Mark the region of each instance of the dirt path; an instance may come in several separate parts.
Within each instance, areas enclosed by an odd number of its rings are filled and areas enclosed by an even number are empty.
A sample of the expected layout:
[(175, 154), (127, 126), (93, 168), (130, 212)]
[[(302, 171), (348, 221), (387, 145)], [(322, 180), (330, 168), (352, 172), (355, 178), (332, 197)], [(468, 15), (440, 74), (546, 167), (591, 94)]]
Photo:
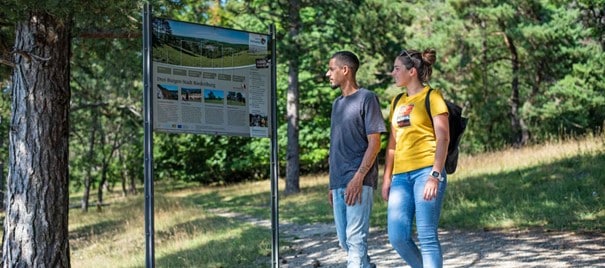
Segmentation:
[[(605, 267), (605, 235), (601, 233), (586, 233), (530, 231), (476, 231), (440, 230), (440, 238), (444, 254), (444, 267), (584, 267)], [(280, 252), (280, 267), (288, 268), (309, 267), (346, 267), (346, 254), (338, 246), (334, 226), (330, 224), (322, 224), (302, 225), (280, 222), (280, 240), (290, 241), (290, 250)], [(369, 253), (377, 267), (407, 267), (390, 245), (385, 230), (377, 229), (372, 229), (369, 241)], [(218, 215), (226, 217), (238, 217), (253, 224), (271, 228), (270, 221), (254, 219), (246, 216), (226, 212), (212, 211)]]
[[(444, 254), (444, 267), (451, 267), (605, 267), (605, 236), (601, 234), (582, 234), (534, 231), (500, 232), (477, 232), (440, 230), (440, 238)], [(334, 228), (331, 224), (302, 226), (287, 224), (279, 227), (282, 234), (291, 238), (293, 253), (281, 253), (283, 259), (281, 267), (312, 267), (318, 263), (323, 267), (345, 267), (346, 255), (338, 246)], [(369, 242), (369, 253), (377, 267), (407, 267), (394, 251), (388, 242), (388, 237), (384, 230), (373, 229)]]

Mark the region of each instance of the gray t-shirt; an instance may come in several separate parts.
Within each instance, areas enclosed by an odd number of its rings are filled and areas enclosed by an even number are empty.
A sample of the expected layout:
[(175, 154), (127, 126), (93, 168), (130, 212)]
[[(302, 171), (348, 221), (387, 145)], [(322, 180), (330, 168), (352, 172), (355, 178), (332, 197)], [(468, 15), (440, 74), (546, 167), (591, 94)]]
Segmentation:
[[(333, 103), (331, 117), (330, 150), (329, 161), (330, 189), (345, 188), (359, 168), (368, 145), (367, 135), (372, 134), (386, 132), (386, 130), (379, 103), (378, 98), (374, 93), (364, 88), (360, 88), (357, 92), (348, 96), (339, 96)], [(364, 179), (363, 185), (377, 187), (378, 165), (376, 161)]]

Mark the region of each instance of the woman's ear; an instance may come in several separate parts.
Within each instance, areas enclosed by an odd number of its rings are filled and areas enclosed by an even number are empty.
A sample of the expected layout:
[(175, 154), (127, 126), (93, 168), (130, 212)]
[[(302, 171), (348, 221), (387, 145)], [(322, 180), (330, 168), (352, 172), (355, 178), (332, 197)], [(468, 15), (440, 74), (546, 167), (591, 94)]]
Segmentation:
[(412, 76), (413, 77), (417, 76), (418, 73), (416, 67), (411, 67), (413, 68), (409, 69), (411, 77)]

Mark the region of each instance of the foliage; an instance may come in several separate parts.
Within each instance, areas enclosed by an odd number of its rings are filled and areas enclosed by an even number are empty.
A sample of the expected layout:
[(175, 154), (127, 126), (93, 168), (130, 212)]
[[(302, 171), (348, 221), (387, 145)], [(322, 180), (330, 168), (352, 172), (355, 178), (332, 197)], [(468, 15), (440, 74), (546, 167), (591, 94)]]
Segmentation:
[[(142, 123), (141, 119), (142, 105), (139, 95), (142, 75), (140, 64), (133, 65), (140, 60), (140, 56), (129, 52), (141, 46), (140, 40), (124, 39), (94, 39), (78, 38), (73, 40), (74, 50), (72, 73), (71, 142), (71, 149), (72, 183), (77, 186), (85, 176), (83, 172), (89, 169), (95, 170), (93, 177), (98, 182), (103, 171), (109, 171), (112, 185), (120, 176), (120, 171), (128, 167), (123, 165), (124, 160), (135, 161), (129, 153), (135, 152), (141, 148)], [(135, 170), (128, 173), (133, 175), (139, 172)], [(88, 156), (92, 148), (92, 159)], [(97, 133), (92, 137), (90, 133)], [(110, 47), (114, 49), (105, 50)]]
[(605, 110), (605, 81), (601, 78), (605, 76), (605, 53), (599, 53), (600, 48), (594, 47), (585, 53), (594, 55), (585, 62), (573, 64), (571, 69), (564, 79), (557, 81), (550, 90), (538, 99), (543, 104), (534, 108), (528, 116), (540, 126), (534, 132), (545, 138), (548, 138), (556, 133), (566, 135), (575, 135), (602, 131), (604, 126)]
[(180, 135), (172, 134), (160, 134), (155, 137), (154, 155), (156, 166), (156, 176), (158, 180), (167, 179), (173, 180), (193, 181), (206, 184), (223, 184), (251, 180), (256, 180), (268, 177), (269, 168), (269, 155), (261, 152), (268, 152), (268, 140), (252, 142), (247, 138), (237, 137), (227, 137), (184, 134)]
[[(470, 7), (466, 4), (473, 1), (452, 1), (453, 12), (463, 21), (464, 27), (457, 31), (463, 38), (456, 49), (450, 49), (455, 53), (445, 61), (449, 66), (457, 65), (463, 68), (452, 73), (459, 77), (455, 80), (447, 79), (445, 86), (463, 86), (461, 102), (465, 103), (471, 120), (469, 132), (465, 135), (463, 145), (469, 146), (465, 152), (470, 152), (496, 149), (515, 143), (520, 132), (515, 128), (514, 121), (518, 119), (531, 138), (531, 142), (541, 142), (546, 137), (556, 136), (574, 130), (556, 123), (553, 128), (545, 127), (542, 121), (536, 121), (536, 112), (548, 101), (543, 97), (551, 92), (556, 83), (568, 75), (572, 64), (589, 60), (592, 56), (604, 54), (602, 50), (591, 49), (591, 53), (586, 53), (592, 38), (582, 27), (579, 13), (570, 5), (558, 3), (515, 1), (511, 3), (496, 1), (478, 3)], [(598, 66), (591, 65), (590, 69)], [(566, 128), (562, 131), (561, 126)]]
[[(522, 131), (528, 132), (530, 144), (565, 136), (596, 132), (603, 128), (605, 118), (604, 81), (603, 0), (561, 1), (478, 1), (474, 0), (385, 2), (380, 0), (354, 1), (301, 0), (300, 16), (301, 30), (295, 39), (289, 37), (290, 26), (285, 24), (294, 1), (200, 1), (182, 0), (178, 1), (152, 1), (155, 16), (257, 32), (267, 32), (270, 24), (275, 24), (277, 33), (278, 138), (280, 171), (286, 168), (286, 96), (290, 56), (299, 57), (299, 107), (300, 169), (303, 174), (327, 171), (331, 103), (340, 91), (329, 88), (325, 76), (327, 60), (334, 51), (350, 49), (360, 57), (362, 64), (358, 76), (359, 84), (377, 92), (387, 119), (389, 102), (401, 89), (393, 87), (389, 74), (393, 60), (401, 49), (436, 48), (437, 54), (431, 85), (445, 92), (446, 97), (463, 106), (470, 123), (461, 143), (462, 152), (468, 154), (505, 148), (517, 142)], [(112, 186), (125, 176), (142, 181), (143, 136), (141, 65), (141, 3), (129, 0), (83, 4), (72, 1), (22, 1), (10, 0), (0, 3), (0, 49), (3, 60), (10, 59), (14, 27), (11, 22), (31, 6), (74, 14), (71, 123), (70, 174), (72, 183), (79, 187), (88, 175), (97, 188), (105, 171)], [(164, 134), (159, 133), (154, 136), (156, 180), (185, 181), (220, 184), (267, 178), (269, 173), (269, 142), (265, 139)], [(10, 65), (0, 64), (0, 81), (4, 96), (0, 102), (0, 119), (8, 119)], [(0, 120), (0, 139), (8, 140), (8, 120)], [(7, 147), (0, 143), (0, 159), (6, 159)], [(511, 53), (510, 42), (515, 45), (516, 55)], [(92, 159), (87, 153), (93, 148)]]

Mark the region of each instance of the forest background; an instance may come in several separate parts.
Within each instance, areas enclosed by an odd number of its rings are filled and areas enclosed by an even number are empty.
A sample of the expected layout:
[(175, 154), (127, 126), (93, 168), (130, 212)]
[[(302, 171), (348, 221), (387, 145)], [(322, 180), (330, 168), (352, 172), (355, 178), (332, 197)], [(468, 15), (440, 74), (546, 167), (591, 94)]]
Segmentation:
[[(403, 49), (435, 48), (438, 56), (430, 85), (443, 91), (446, 97), (463, 106), (471, 122), (461, 144), (461, 152), (469, 154), (525, 145), (601, 131), (605, 121), (605, 1), (590, 0), (570, 1), (314, 1), (293, 0), (289, 1), (161, 1), (154, 3), (154, 15), (173, 19), (266, 33), (271, 22), (277, 26), (279, 151), (280, 169), (290, 184), (286, 192), (297, 192), (298, 174), (327, 171), (331, 103), (340, 91), (331, 89), (324, 75), (329, 57), (336, 51), (346, 49), (356, 52), (362, 63), (358, 76), (359, 84), (376, 92), (379, 96), (387, 119), (389, 102), (401, 89), (395, 88), (389, 75), (394, 57)], [(62, 7), (75, 15), (72, 43), (69, 118), (69, 173), (72, 190), (99, 188), (98, 198), (102, 203), (102, 185), (112, 187), (121, 183), (123, 192), (133, 191), (143, 178), (142, 75), (141, 6), (127, 1), (110, 6), (78, 11), (77, 5)], [(195, 181), (205, 184), (221, 184), (269, 178), (269, 140), (201, 135), (157, 133), (154, 137), (155, 180)], [(0, 64), (0, 79), (3, 92), (0, 102), (0, 141), (8, 141), (11, 112), (11, 67)], [(10, 21), (19, 13), (11, 14), (5, 7), (1, 21), (3, 61), (10, 60), (14, 29)], [(0, 151), (1, 161), (7, 163), (8, 146), (3, 142)], [(62, 14), (60, 7), (49, 4), (48, 11)]]
[[(286, 194), (299, 192), (299, 175), (327, 171), (331, 103), (340, 92), (330, 88), (325, 76), (327, 62), (332, 53), (345, 49), (356, 52), (362, 63), (358, 76), (359, 84), (376, 92), (380, 97), (384, 118), (388, 116), (389, 102), (401, 89), (395, 88), (389, 75), (394, 58), (403, 49), (436, 48), (437, 58), (430, 85), (442, 90), (447, 98), (463, 106), (470, 123), (460, 146), (464, 155), (530, 145), (601, 132), (605, 123), (605, 0), (547, 1), (516, 0), (396, 1), (371, 0), (363, 1), (286, 0), (276, 1), (259, 0), (251, 1), (223, 0), (203, 1), (183, 0), (179, 1), (153, 1), (154, 16), (258, 32), (267, 32), (270, 24), (276, 24), (277, 36), (279, 170), (286, 181)], [(136, 193), (143, 180), (143, 139), (141, 2), (117, 0), (110, 3), (81, 3), (77, 1), (22, 1), (11, 0), (0, 3), (0, 89), (0, 159), (5, 173), (21, 169), (8, 159), (19, 158), (10, 154), (11, 139), (8, 132), (17, 133), (18, 120), (40, 112), (35, 106), (24, 109), (19, 102), (20, 90), (25, 88), (16, 70), (20, 70), (14, 59), (29, 54), (16, 48), (23, 41), (42, 42), (41, 36), (31, 35), (18, 25), (35, 14), (47, 16), (60, 27), (66, 26), (70, 38), (52, 51), (66, 52), (67, 60), (57, 68), (69, 77), (66, 93), (46, 103), (50, 107), (64, 105), (68, 114), (68, 124), (41, 120), (40, 128), (56, 129), (59, 135), (68, 135), (69, 149), (59, 152), (68, 154), (68, 180), (70, 192), (84, 192), (80, 207), (87, 211), (91, 189), (97, 189), (96, 204), (103, 204), (103, 192), (119, 186), (125, 195)], [(155, 180), (220, 185), (268, 178), (270, 156), (269, 139), (156, 133), (154, 137)], [(33, 63), (43, 65), (50, 59), (30, 57)], [(40, 145), (53, 145), (54, 139), (42, 139)], [(69, 126), (65, 134), (60, 126)], [(50, 75), (49, 81), (59, 77)]]

